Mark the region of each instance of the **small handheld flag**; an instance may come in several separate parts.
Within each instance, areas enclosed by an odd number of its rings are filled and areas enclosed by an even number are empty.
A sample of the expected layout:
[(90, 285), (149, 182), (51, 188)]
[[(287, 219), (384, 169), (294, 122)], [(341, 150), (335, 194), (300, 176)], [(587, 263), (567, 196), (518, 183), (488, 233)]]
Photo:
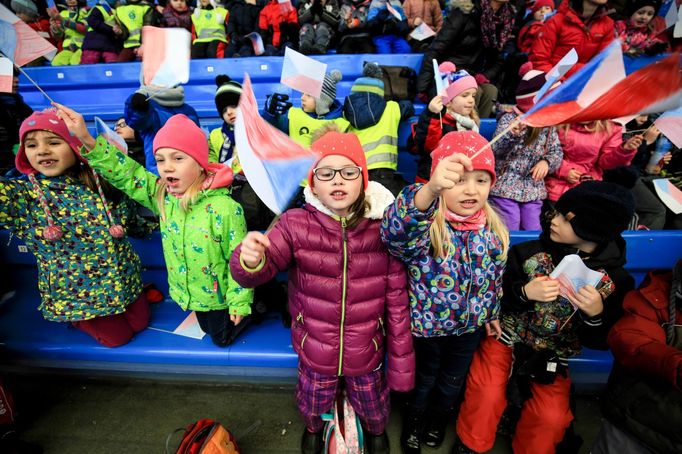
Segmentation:
[(189, 69), (191, 41), (191, 34), (183, 28), (159, 28), (145, 25), (142, 30), (142, 40), (144, 48), (142, 67), (144, 85), (154, 85), (162, 87), (173, 87), (177, 85), (186, 83), (189, 79)]
[(302, 54), (286, 46), (282, 69), (281, 78), (281, 83), (293, 89), (312, 96), (316, 98), (320, 96), (327, 67), (327, 64), (318, 61)]
[(96, 134), (101, 135), (110, 143), (127, 155), (128, 148), (127, 144), (123, 138), (110, 128), (106, 124), (102, 119), (98, 117), (94, 117)]
[(0, 52), (8, 58), (13, 61), (14, 65), (20, 67), (38, 58), (44, 57), (51, 61), (57, 50), (50, 42), (46, 40), (15, 15), (6, 7), (0, 3)]
[(12, 93), (13, 81), (13, 66), (12, 61), (5, 57), (0, 57), (0, 92), (7, 93)]

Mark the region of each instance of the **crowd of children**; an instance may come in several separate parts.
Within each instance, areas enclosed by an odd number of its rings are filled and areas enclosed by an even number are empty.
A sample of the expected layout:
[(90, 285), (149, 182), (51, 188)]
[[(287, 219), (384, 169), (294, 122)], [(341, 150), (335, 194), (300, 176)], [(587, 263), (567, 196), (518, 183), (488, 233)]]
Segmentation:
[[(142, 87), (125, 101), (125, 112), (113, 128), (130, 145), (127, 155), (102, 136), (92, 138), (81, 115), (64, 105), (32, 114), (17, 95), (1, 97), (12, 108), (0, 127), (3, 153), (15, 147), (17, 176), (0, 177), (0, 227), (14, 231), (39, 258), (40, 311), (47, 320), (68, 323), (109, 348), (125, 344), (148, 325), (151, 314), (140, 276), (140, 261), (126, 238), (138, 214), (134, 200), (158, 219), (171, 296), (184, 310), (195, 311), (200, 326), (217, 346), (229, 346), (250, 324), (254, 290), (288, 269), (292, 345), (299, 358), (296, 402), (306, 426), (301, 443), (302, 453), (320, 453), (323, 445), (321, 414), (329, 411), (342, 387), (361, 421), (369, 454), (390, 452), (385, 430), (390, 410), (389, 390), (410, 392), (401, 437), (402, 452), (414, 454), (443, 443), (449, 417), (461, 400), (454, 453), (489, 451), (505, 410), (515, 416), (514, 452), (549, 453), (561, 442), (573, 418), (568, 360), (586, 347), (606, 350), (608, 332), (622, 315), (624, 298), (635, 282), (624, 269), (626, 254), (622, 232), (639, 224), (649, 228), (681, 225), (681, 220), (656, 200), (649, 183), (674, 158), (670, 152), (651, 166), (652, 150), (665, 139), (645, 115), (623, 127), (609, 120), (535, 128), (516, 121), (532, 107), (549, 70), (570, 46), (576, 48), (580, 68), (618, 34), (625, 52), (633, 56), (669, 50), (669, 44), (652, 19), (661, 5), (656, 1), (636, 0), (623, 20), (615, 23), (605, 14), (604, 0), (565, 0), (556, 10), (552, 1), (536, 0), (523, 15), (506, 0), (453, 0), (444, 16), (437, 1), (351, 0), (258, 1), (168, 0), (164, 7), (141, 0), (120, 4), (107, 0), (88, 10), (79, 0), (70, 0), (49, 11), (45, 34), (62, 40), (55, 64), (131, 61), (138, 57), (143, 25), (182, 27), (193, 33), (192, 58), (254, 55), (253, 32), (260, 33), (267, 55), (281, 55), (287, 45), (308, 54), (323, 54), (334, 45), (370, 45), (379, 52), (425, 52), (418, 83), (419, 98), (428, 103), (412, 130), (407, 147), (419, 157), (416, 181), (408, 183), (398, 171), (398, 131), (400, 123), (414, 114), (412, 102), (387, 100), (381, 67), (368, 62), (344, 101), (336, 98), (342, 72), (332, 68), (325, 76), (319, 96), (301, 93), (300, 103), (284, 92), (269, 95), (262, 116), (294, 141), (319, 153), (297, 198), (276, 223), (242, 171), (234, 133), (242, 85), (225, 74), (215, 77), (215, 107), (222, 124), (205, 136), (194, 108), (185, 103), (183, 88)], [(598, 283), (566, 295), (550, 274), (565, 257), (573, 256), (602, 275)], [(513, 100), (512, 108), (498, 113), (497, 140), (492, 146), (479, 134), (480, 118), (494, 113), (497, 96)], [(12, 0), (13, 11), (38, 31), (45, 27), (32, 0)], [(604, 449), (622, 427), (615, 399), (597, 449)], [(539, 239), (510, 247), (509, 230), (540, 230)], [(409, 31), (424, 24), (438, 33), (425, 42), (408, 38)], [(432, 59), (436, 59), (447, 86), (435, 94)], [(508, 60), (509, 50), (517, 47), (530, 61)], [(614, 330), (608, 341), (622, 350), (627, 344)], [(631, 363), (625, 353), (616, 359), (626, 368)]]

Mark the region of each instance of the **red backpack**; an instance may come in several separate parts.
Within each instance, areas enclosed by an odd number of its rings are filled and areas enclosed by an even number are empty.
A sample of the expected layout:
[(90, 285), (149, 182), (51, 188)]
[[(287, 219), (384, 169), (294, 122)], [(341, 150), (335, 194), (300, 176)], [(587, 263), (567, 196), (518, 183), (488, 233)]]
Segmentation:
[[(201, 419), (187, 427), (180, 444), (174, 454), (241, 454), (234, 436), (223, 426), (218, 422), (208, 419)], [(166, 451), (169, 452), (168, 446), (170, 439), (170, 435), (166, 444)]]

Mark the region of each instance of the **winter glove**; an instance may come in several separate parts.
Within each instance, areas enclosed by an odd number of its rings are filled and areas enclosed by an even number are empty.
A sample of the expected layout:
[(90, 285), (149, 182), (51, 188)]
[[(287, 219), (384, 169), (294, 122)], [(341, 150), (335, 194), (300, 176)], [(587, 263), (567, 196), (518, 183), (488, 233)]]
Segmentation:
[(476, 81), (479, 86), (484, 84), (488, 84), (490, 83), (490, 79), (489, 81), (488, 77), (481, 73), (479, 73), (474, 76), (474, 77)]
[(141, 93), (136, 93), (132, 96), (130, 104), (134, 111), (147, 112), (149, 109), (149, 103), (145, 95)]
[(272, 115), (282, 115), (286, 113), (288, 109), (292, 107), (292, 103), (288, 101), (289, 96), (285, 94), (275, 93), (272, 95), (268, 95), (266, 99), (265, 106), (265, 110)]

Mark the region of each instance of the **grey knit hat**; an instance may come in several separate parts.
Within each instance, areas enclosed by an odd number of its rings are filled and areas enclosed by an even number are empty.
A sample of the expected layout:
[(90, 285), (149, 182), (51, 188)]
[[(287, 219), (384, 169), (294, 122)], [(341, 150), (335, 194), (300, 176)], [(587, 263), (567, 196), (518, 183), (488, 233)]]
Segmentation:
[(319, 98), (316, 98), (316, 114), (320, 116), (327, 114), (336, 98), (336, 85), (342, 78), (342, 73), (338, 70), (332, 70), (330, 73), (326, 74), (323, 81), (321, 93)]

